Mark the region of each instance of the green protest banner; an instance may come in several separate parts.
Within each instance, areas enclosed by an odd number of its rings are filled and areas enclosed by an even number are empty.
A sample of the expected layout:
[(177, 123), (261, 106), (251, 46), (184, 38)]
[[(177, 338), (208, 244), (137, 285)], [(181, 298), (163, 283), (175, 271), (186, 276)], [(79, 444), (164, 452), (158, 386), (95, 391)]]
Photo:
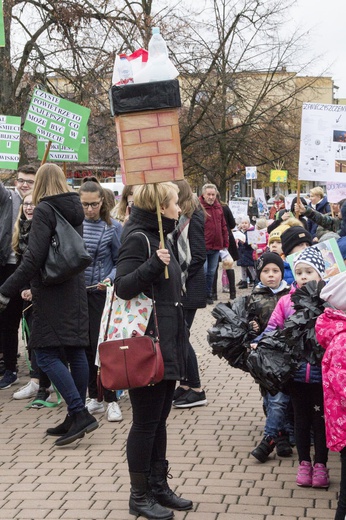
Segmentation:
[[(57, 143), (52, 143), (46, 160), (53, 162), (88, 162), (89, 160), (88, 135), (87, 128), (85, 134), (82, 138), (81, 144), (77, 152), (72, 149), (61, 145)], [(42, 160), (44, 156), (45, 151), (48, 140), (38, 136), (37, 141), (37, 147), (38, 159)]]
[(0, 0), (0, 47), (5, 47), (5, 35), (4, 26), (3, 7), (3, 0)]
[(21, 130), (21, 117), (0, 115), (0, 168), (9, 169), (17, 169), (19, 160), (20, 130)]
[(90, 109), (63, 99), (39, 89), (35, 89), (27, 114), (23, 129), (28, 132), (77, 151), (78, 150), (86, 130), (87, 123), (90, 115)]

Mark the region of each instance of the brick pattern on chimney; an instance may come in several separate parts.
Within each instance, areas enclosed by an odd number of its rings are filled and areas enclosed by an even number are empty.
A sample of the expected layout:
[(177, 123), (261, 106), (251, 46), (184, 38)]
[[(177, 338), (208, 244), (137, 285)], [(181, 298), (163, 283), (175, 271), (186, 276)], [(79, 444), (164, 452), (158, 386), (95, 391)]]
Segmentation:
[(171, 181), (184, 179), (178, 119), (178, 108), (152, 111), (136, 112), (120, 115), (115, 118), (116, 122), (117, 138), (123, 182), (128, 185)]

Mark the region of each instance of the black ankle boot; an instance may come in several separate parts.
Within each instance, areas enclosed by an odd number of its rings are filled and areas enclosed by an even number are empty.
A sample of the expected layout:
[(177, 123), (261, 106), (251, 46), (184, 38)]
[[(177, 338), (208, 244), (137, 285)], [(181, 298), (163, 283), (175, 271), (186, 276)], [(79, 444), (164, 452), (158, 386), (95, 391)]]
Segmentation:
[(149, 479), (153, 495), (161, 505), (180, 511), (190, 510), (193, 506), (192, 501), (177, 496), (169, 487), (167, 481), (167, 477), (172, 478), (169, 474), (168, 463), (167, 459), (162, 461), (157, 461), (151, 468), (151, 473)]
[(251, 455), (255, 457), (259, 462), (264, 463), (275, 448), (275, 440), (270, 436), (268, 435), (263, 438), (261, 442), (251, 453)]
[(55, 446), (63, 446), (71, 443), (78, 439), (83, 437), (85, 433), (89, 433), (93, 431), (98, 428), (98, 423), (96, 419), (90, 414), (86, 408), (85, 409), (72, 415), (72, 423), (67, 433), (55, 441)]
[(151, 520), (170, 520), (174, 517), (173, 512), (159, 504), (152, 493), (149, 486), (148, 477), (145, 473), (134, 473), (130, 472), (131, 489), (129, 503), (129, 513), (137, 517), (141, 516)]
[(56, 436), (61, 436), (67, 433), (72, 424), (72, 416), (71, 416), (67, 414), (63, 422), (57, 426), (53, 428), (48, 428), (46, 431), (47, 435)]
[(278, 436), (275, 440), (276, 446), (276, 451), (278, 456), (283, 457), (288, 457), (292, 455), (293, 451), (291, 446), (289, 442), (289, 437), (287, 433), (283, 431), (279, 432)]

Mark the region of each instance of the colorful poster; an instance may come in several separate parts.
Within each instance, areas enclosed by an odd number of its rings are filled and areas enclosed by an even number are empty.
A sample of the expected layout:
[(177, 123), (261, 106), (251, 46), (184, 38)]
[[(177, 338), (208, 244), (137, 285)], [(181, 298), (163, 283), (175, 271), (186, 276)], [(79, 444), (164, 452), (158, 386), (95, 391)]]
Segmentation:
[(267, 230), (265, 229), (258, 230), (254, 229), (256, 230), (251, 230), (247, 231), (247, 236), (248, 244), (250, 245), (261, 244), (265, 244), (267, 241)]
[(287, 182), (288, 171), (286, 170), (270, 170), (270, 182), (285, 183)]
[(6, 169), (12, 169), (17, 170), (18, 166), (19, 158), (20, 134), (21, 126), (21, 117), (0, 115), (0, 167)]
[(81, 106), (48, 93), (39, 89), (35, 89), (28, 111), (23, 129), (28, 132), (77, 151), (81, 144), (82, 139), (85, 134), (87, 124), (90, 114), (90, 109)]
[(265, 196), (264, 191), (263, 189), (255, 189), (253, 190), (254, 196), (255, 200), (256, 198), (258, 210), (259, 215), (269, 215), (269, 211), (266, 200)]
[[(321, 252), (325, 263), (325, 274), (323, 278), (326, 279), (337, 274), (346, 270), (346, 267), (339, 248), (335, 238), (318, 243), (310, 247), (318, 248)], [(293, 270), (294, 261), (301, 251), (288, 255), (286, 259), (289, 263), (294, 275), (294, 268)]]
[[(57, 143), (51, 143), (47, 159), (47, 161), (56, 162), (89, 162), (88, 134), (86, 129), (86, 132), (82, 139), (81, 144), (77, 152), (72, 149), (64, 146)], [(38, 136), (37, 141), (37, 147), (38, 159), (42, 160), (47, 146), (48, 140)]]
[(311, 180), (317, 183), (323, 181), (327, 182), (346, 183), (346, 106), (342, 105), (309, 103), (303, 103), (302, 112), (300, 151), (298, 178), (302, 180)]
[(5, 47), (5, 36), (4, 25), (3, 6), (3, 0), (0, 0), (0, 47)]
[(257, 167), (253, 166), (249, 167), (245, 167), (246, 175), (246, 180), (250, 180), (257, 179)]

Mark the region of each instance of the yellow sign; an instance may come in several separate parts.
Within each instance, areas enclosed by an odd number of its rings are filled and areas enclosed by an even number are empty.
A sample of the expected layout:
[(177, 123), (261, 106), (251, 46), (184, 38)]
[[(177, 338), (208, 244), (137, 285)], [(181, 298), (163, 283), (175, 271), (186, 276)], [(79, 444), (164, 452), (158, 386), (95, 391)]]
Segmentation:
[(270, 182), (276, 182), (280, 183), (281, 182), (286, 183), (287, 181), (288, 170), (271, 170), (270, 173)]

